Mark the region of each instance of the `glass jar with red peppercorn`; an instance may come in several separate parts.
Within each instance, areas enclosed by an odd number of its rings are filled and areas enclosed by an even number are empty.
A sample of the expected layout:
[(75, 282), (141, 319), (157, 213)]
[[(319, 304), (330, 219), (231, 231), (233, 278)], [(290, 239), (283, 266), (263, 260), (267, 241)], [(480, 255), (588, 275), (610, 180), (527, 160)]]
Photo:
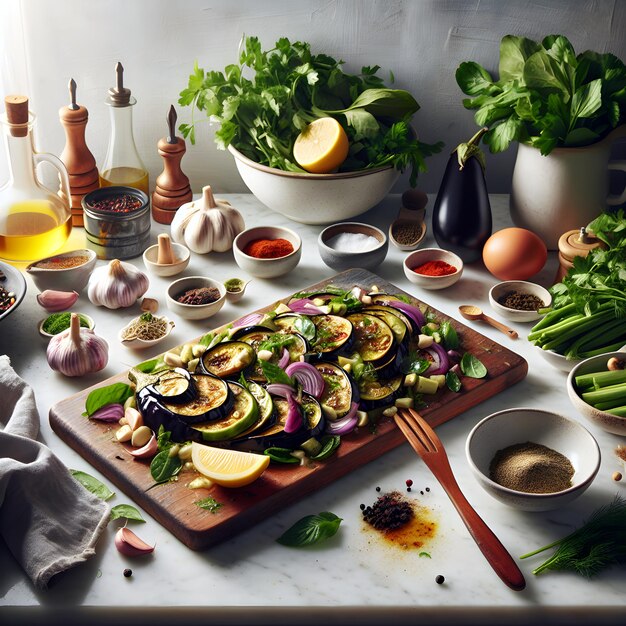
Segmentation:
[(100, 259), (124, 259), (138, 257), (148, 247), (150, 238), (150, 209), (148, 196), (141, 190), (125, 186), (111, 186), (98, 189), (84, 196), (82, 201), (84, 216), (84, 222), (88, 247), (94, 250)]

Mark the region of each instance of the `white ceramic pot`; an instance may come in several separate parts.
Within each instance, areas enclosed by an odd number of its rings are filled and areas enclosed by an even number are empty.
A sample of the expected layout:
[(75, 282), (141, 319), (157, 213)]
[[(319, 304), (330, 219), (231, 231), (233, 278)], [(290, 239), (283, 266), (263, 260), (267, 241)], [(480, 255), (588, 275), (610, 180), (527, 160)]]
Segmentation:
[(564, 232), (586, 226), (608, 206), (618, 205), (626, 202), (626, 186), (620, 195), (608, 196), (608, 171), (612, 169), (626, 172), (626, 161), (609, 162), (612, 143), (619, 137), (626, 137), (626, 125), (621, 125), (602, 141), (584, 147), (556, 148), (545, 157), (535, 148), (520, 142), (513, 174), (510, 202), (511, 217), (516, 226), (532, 230), (544, 240), (548, 249), (557, 250), (559, 238)]

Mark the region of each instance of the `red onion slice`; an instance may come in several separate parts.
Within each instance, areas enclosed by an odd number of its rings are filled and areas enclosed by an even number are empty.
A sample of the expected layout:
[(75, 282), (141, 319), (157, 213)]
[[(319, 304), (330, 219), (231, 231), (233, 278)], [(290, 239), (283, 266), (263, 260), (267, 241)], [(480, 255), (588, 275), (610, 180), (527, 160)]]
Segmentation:
[(433, 362), (426, 371), (426, 375), (432, 375), (445, 374), (448, 370), (450, 366), (448, 354), (444, 348), (438, 343), (434, 342), (430, 347), (425, 349), (433, 358)]
[(283, 398), (287, 398), (294, 395), (295, 391), (291, 386), (283, 383), (273, 383), (267, 385), (266, 390), (271, 394)]
[(317, 399), (321, 397), (324, 391), (325, 383), (321, 373), (311, 364), (304, 362), (295, 362), (288, 365), (285, 371), (291, 377), (295, 378), (301, 384), (304, 391)]
[(285, 369), (289, 364), (290, 360), (290, 355), (287, 349), (283, 347), (283, 352), (277, 364), (281, 369)]
[(333, 421), (327, 420), (325, 430), (328, 433), (335, 435), (343, 435), (352, 432), (358, 423), (357, 410), (358, 412), (358, 404), (354, 402), (351, 403), (351, 408), (348, 414), (341, 418)]
[(284, 430), (285, 433), (290, 434), (299, 431), (303, 425), (303, 421), (302, 410), (300, 406), (293, 396), (291, 394), (287, 396), (288, 410), (287, 416), (285, 421)]
[(263, 315), (259, 313), (251, 313), (237, 320), (233, 323), (233, 327), (236, 328), (249, 326), (253, 326), (259, 323), (263, 317)]
[(103, 422), (118, 422), (124, 415), (125, 411), (123, 405), (115, 403), (107, 405), (94, 412), (90, 417), (91, 419)]
[(382, 302), (385, 305), (399, 310), (409, 317), (417, 326), (416, 331), (418, 332), (426, 323), (425, 317), (421, 310), (417, 307), (399, 300), (393, 300), (389, 299)]
[(323, 311), (310, 300), (311, 299), (304, 298), (295, 300), (288, 303), (288, 307), (295, 313), (300, 314), (306, 314), (310, 315), (323, 313)]

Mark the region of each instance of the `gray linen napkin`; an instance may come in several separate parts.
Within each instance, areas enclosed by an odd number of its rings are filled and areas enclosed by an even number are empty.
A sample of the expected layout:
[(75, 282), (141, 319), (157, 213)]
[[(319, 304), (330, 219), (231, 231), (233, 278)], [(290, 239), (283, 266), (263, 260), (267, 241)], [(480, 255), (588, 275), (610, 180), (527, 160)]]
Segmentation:
[(74, 479), (68, 470), (48, 448), (35, 440), (39, 430), (39, 417), (32, 388), (14, 372), (7, 355), (0, 357), (0, 425), (6, 426), (0, 433), (0, 533), (7, 545), (36, 587), (44, 589), (53, 576), (84, 561), (95, 554), (95, 543), (109, 521), (109, 506), (89, 492)]

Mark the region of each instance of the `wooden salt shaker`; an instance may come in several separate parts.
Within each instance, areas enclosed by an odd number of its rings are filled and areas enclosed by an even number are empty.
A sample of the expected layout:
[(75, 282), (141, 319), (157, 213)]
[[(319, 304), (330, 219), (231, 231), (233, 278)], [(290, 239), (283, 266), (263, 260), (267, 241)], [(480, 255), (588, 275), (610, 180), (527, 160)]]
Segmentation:
[(192, 191), (187, 176), (182, 172), (181, 162), (186, 150), (185, 140), (175, 135), (175, 127), (177, 116), (173, 104), (170, 108), (166, 119), (168, 123), (169, 135), (158, 142), (158, 151), (164, 162), (164, 171), (156, 178), (156, 185), (152, 197), (152, 216), (155, 221), (164, 224), (171, 224), (177, 209), (184, 204), (192, 200)]
[(68, 201), (71, 207), (72, 217), (72, 225), (77, 226), (83, 226), (83, 213), (81, 201), (85, 194), (99, 188), (99, 177), (95, 159), (86, 144), (85, 130), (88, 119), (88, 112), (86, 108), (76, 103), (76, 82), (72, 78), (69, 83), (70, 104), (59, 109), (59, 116), (66, 135), (66, 144), (60, 156), (61, 160), (65, 165), (69, 175), (71, 197)]

